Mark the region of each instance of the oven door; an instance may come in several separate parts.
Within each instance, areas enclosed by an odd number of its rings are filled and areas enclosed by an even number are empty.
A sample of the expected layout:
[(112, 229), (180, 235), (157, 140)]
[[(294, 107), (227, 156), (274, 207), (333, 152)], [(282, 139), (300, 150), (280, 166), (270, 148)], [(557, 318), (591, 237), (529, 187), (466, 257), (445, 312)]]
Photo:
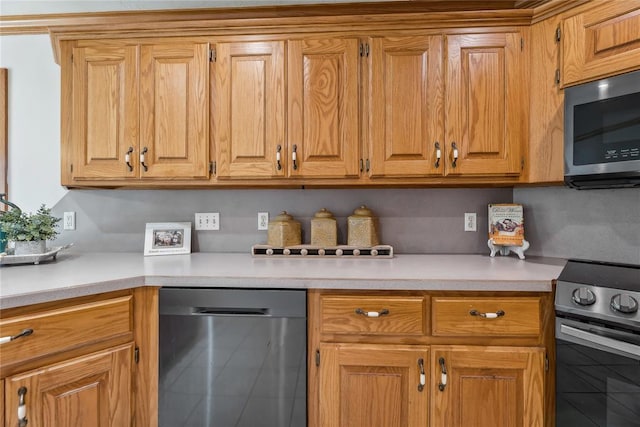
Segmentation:
[(556, 427), (640, 427), (640, 334), (629, 331), (616, 330), (571, 319), (556, 317), (556, 376)]

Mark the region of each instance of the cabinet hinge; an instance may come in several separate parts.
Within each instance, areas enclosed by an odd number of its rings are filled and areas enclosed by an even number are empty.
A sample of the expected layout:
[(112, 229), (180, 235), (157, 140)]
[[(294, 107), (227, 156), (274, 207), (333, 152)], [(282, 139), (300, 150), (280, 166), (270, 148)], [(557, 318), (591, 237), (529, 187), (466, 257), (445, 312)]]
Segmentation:
[(137, 345), (134, 350), (134, 360), (137, 365), (139, 362), (139, 348)]
[(211, 161), (209, 165), (209, 170), (210, 174), (214, 174), (215, 176), (216, 170), (216, 162)]
[(561, 40), (561, 29), (559, 25), (556, 29), (555, 34), (555, 39), (556, 43), (559, 43)]
[(520, 42), (521, 51), (523, 51), (524, 47), (524, 39), (525, 38), (521, 37), (521, 44)]
[(316, 349), (315, 358), (315, 362), (316, 366), (320, 367), (320, 353), (319, 349)]
[(359, 53), (361, 57), (367, 57), (369, 56), (370, 48), (368, 43), (361, 43), (360, 46)]
[(216, 53), (215, 49), (211, 48), (209, 52), (209, 61), (212, 62), (216, 62), (217, 56), (216, 58)]
[(558, 85), (560, 84), (560, 69), (556, 69), (555, 74), (555, 84)]
[(545, 353), (545, 357), (544, 366), (545, 372), (548, 372), (549, 370), (549, 360), (547, 355)]

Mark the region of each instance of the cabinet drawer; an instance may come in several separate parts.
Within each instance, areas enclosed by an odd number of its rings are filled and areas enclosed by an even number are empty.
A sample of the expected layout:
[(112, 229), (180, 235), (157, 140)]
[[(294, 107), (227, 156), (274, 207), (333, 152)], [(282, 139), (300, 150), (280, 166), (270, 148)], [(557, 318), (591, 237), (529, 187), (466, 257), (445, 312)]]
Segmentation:
[(426, 331), (425, 310), (425, 297), (418, 296), (396, 297), (322, 296), (321, 301), (321, 332), (326, 333), (346, 334), (403, 335), (424, 335)]
[(2, 354), (1, 365), (6, 366), (73, 349), (115, 337), (133, 333), (132, 314), (132, 296), (124, 296), (116, 298), (85, 303), (57, 309), (55, 308), (33, 313), (0, 319), (0, 336), (4, 337), (17, 335), (26, 329), (32, 329), (32, 334), (1, 344), (1, 350)]
[(432, 332), (434, 336), (538, 336), (540, 332), (540, 298), (491, 298), (437, 297), (432, 300), (433, 328)]

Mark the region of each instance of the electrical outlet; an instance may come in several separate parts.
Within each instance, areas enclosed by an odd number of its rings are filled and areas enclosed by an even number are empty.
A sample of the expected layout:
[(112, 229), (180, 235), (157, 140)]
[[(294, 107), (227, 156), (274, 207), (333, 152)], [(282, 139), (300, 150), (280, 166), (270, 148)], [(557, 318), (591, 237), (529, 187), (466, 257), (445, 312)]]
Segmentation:
[(75, 222), (75, 212), (64, 212), (63, 223), (63, 229), (66, 230), (75, 230), (76, 227)]
[(219, 213), (195, 213), (195, 230), (219, 230), (220, 225), (219, 223), (220, 219), (219, 217)]
[(269, 213), (267, 212), (259, 212), (258, 215), (258, 230), (268, 230), (269, 217)]
[(465, 213), (464, 216), (464, 231), (477, 231), (477, 218), (476, 213)]

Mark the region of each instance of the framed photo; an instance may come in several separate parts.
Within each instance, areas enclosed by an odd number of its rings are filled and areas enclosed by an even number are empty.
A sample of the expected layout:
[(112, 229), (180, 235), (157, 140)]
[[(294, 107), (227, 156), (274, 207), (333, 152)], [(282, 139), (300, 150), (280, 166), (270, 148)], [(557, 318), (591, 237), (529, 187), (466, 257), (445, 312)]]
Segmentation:
[(144, 256), (184, 254), (189, 254), (191, 251), (191, 222), (170, 222), (168, 223), (147, 223), (146, 226), (144, 252)]

